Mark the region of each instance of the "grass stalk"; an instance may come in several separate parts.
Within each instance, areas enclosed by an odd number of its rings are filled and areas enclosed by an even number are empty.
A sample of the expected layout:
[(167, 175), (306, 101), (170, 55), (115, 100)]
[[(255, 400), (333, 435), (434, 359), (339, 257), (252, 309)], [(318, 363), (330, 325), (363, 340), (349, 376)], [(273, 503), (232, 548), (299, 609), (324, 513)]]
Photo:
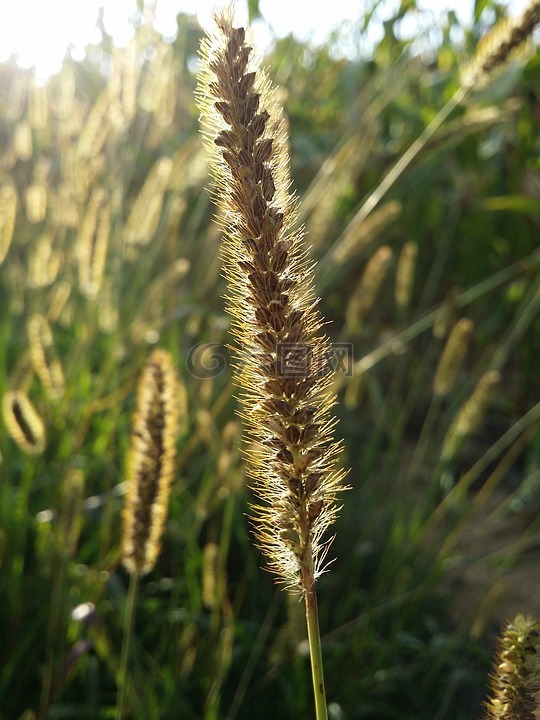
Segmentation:
[(316, 720), (327, 720), (328, 717), (327, 710), (321, 644), (318, 613), (317, 597), (315, 586), (305, 594), (306, 617), (308, 633), (308, 638), (315, 703), (316, 715)]
[(127, 706), (126, 688), (127, 682), (127, 671), (134, 621), (134, 611), (136, 603), (139, 573), (136, 570), (131, 573), (126, 601), (124, 621), (124, 625), (121, 656), (119, 669), (116, 714), (117, 720), (120, 720), (126, 716)]

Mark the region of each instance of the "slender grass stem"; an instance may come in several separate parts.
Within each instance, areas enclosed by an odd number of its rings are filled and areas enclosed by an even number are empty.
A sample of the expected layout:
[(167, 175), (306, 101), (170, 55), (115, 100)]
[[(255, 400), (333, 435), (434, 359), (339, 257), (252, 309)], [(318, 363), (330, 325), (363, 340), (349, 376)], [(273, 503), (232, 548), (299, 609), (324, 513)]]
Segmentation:
[(38, 714), (38, 719), (43, 720), (46, 716), (50, 700), (53, 693), (55, 666), (55, 657), (58, 647), (57, 647), (60, 623), (61, 608), (63, 607), (63, 594), (65, 571), (65, 561), (61, 558), (56, 558), (53, 580), (47, 635), (46, 658), (43, 673), (40, 702), (40, 706)]
[(313, 685), (314, 691), (316, 715), (316, 720), (327, 720), (328, 716), (327, 711), (320, 635), (317, 599), (315, 587), (314, 585), (305, 595), (306, 615)]
[(134, 608), (135, 608), (138, 585), (138, 579), (139, 573), (135, 571), (130, 574), (130, 579), (126, 604), (120, 667), (118, 681), (117, 709), (116, 714), (117, 720), (121, 720), (125, 716), (126, 704), (126, 695), (125, 691), (127, 682), (127, 667), (133, 630)]

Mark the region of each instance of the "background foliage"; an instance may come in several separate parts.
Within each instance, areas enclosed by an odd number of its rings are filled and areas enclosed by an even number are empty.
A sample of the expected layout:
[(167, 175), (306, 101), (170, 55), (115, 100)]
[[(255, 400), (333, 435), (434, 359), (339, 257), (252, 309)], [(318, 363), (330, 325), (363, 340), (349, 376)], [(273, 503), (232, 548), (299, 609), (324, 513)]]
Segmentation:
[[(251, 494), (245, 483), (227, 343), (219, 249), (193, 95), (195, 55), (202, 32), (190, 18), (179, 15), (176, 41), (169, 45), (143, 23), (128, 47), (116, 49), (106, 34), (82, 64), (69, 60), (45, 88), (10, 62), (0, 67), (0, 251), (6, 250), (0, 273), (0, 397), (13, 388), (25, 392), (46, 425), (46, 447), (41, 454), (24, 453), (9, 433), (7, 412), (0, 424), (0, 718), (113, 717), (127, 580), (118, 558), (124, 471), (137, 376), (156, 343), (174, 353), (185, 399), (175, 482), (162, 555), (139, 592), (129, 691), (133, 718), (216, 718), (310, 717), (312, 701), (301, 604), (275, 588), (250, 540), (247, 513)], [(320, 582), (320, 611), (331, 718), (480, 718), (494, 634), (507, 614), (519, 611), (539, 613), (537, 552), (540, 463), (539, 394), (540, 56), (531, 51), (468, 95), (359, 228), (354, 221), (365, 199), (459, 87), (461, 71), (489, 23), (503, 14), (502, 5), (477, 1), (474, 24), (456, 44), (457, 21), (452, 12), (427, 46), (400, 38), (400, 19), (417, 11), (414, 2), (404, 2), (368, 58), (345, 60), (336, 53), (336, 40), (316, 49), (289, 37), (278, 41), (267, 61), (288, 117), (293, 174), (316, 267), (317, 288), (332, 340), (354, 345), (353, 377), (335, 376), (350, 485), (336, 529), (331, 570)], [(441, 456), (446, 431), (484, 373), (495, 370), (502, 376), (482, 423), (446, 459)], [(475, 325), (461, 371), (447, 396), (433, 397), (435, 370), (451, 326), (465, 316)], [(55, 339), (46, 356), (61, 363), (64, 383), (48, 388), (33, 327), (35, 315), (46, 318)], [(411, 292), (395, 297), (403, 247), (417, 249)], [(358, 21), (359, 39), (373, 21), (369, 13)], [(106, 243), (106, 262), (99, 272), (99, 242)]]

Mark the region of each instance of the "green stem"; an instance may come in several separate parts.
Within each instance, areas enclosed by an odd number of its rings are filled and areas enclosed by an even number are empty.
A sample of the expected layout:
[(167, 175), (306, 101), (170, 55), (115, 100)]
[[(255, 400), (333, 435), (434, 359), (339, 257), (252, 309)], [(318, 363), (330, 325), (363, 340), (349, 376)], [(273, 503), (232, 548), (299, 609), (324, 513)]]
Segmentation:
[(133, 625), (134, 612), (138, 583), (138, 572), (133, 572), (130, 576), (130, 580), (126, 602), (123, 637), (120, 668), (118, 680), (117, 709), (116, 715), (118, 720), (120, 720), (124, 717), (126, 708), (125, 705), (126, 701), (125, 690), (127, 682), (127, 668)]
[(328, 720), (326, 701), (320, 635), (316, 591), (313, 584), (311, 589), (305, 593), (306, 613), (308, 636), (315, 702), (316, 716), (316, 720)]

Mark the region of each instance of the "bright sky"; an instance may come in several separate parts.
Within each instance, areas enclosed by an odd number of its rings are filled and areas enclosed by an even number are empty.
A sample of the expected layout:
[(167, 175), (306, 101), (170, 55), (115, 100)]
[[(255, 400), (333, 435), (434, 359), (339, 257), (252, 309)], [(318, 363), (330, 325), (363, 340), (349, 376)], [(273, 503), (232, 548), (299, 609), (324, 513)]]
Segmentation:
[[(67, 47), (70, 46), (75, 57), (82, 57), (85, 45), (100, 40), (95, 25), (99, 5), (105, 8), (104, 20), (106, 29), (112, 34), (117, 44), (122, 45), (128, 41), (132, 31), (127, 18), (136, 14), (137, 0), (16, 0), (12, 2), (3, 2), (0, 11), (0, 62), (4, 61), (14, 52), (18, 57), (18, 63), (23, 67), (35, 66), (38, 77), (46, 77), (59, 71)], [(321, 43), (332, 28), (341, 23), (352, 23), (362, 15), (362, 9), (370, 5), (372, 0), (260, 0), (260, 9), (270, 29), (259, 24), (256, 34), (259, 46), (265, 47), (270, 42), (272, 35), (283, 36), (292, 31), (297, 36)], [(216, 0), (156, 0), (156, 29), (166, 36), (174, 34), (176, 13), (182, 11), (197, 15), (202, 26), (208, 26)], [(467, 24), (471, 15), (472, 0), (418, 0), (418, 5), (433, 12), (437, 18), (450, 8), (456, 10), (461, 20)], [(236, 4), (238, 21), (245, 23), (247, 18), (247, 0), (237, 0)], [(398, 0), (383, 0), (381, 17), (390, 17), (392, 8), (398, 7)], [(527, 4), (527, 0), (508, 0), (513, 12), (518, 12)], [(413, 27), (406, 32), (415, 32)]]

